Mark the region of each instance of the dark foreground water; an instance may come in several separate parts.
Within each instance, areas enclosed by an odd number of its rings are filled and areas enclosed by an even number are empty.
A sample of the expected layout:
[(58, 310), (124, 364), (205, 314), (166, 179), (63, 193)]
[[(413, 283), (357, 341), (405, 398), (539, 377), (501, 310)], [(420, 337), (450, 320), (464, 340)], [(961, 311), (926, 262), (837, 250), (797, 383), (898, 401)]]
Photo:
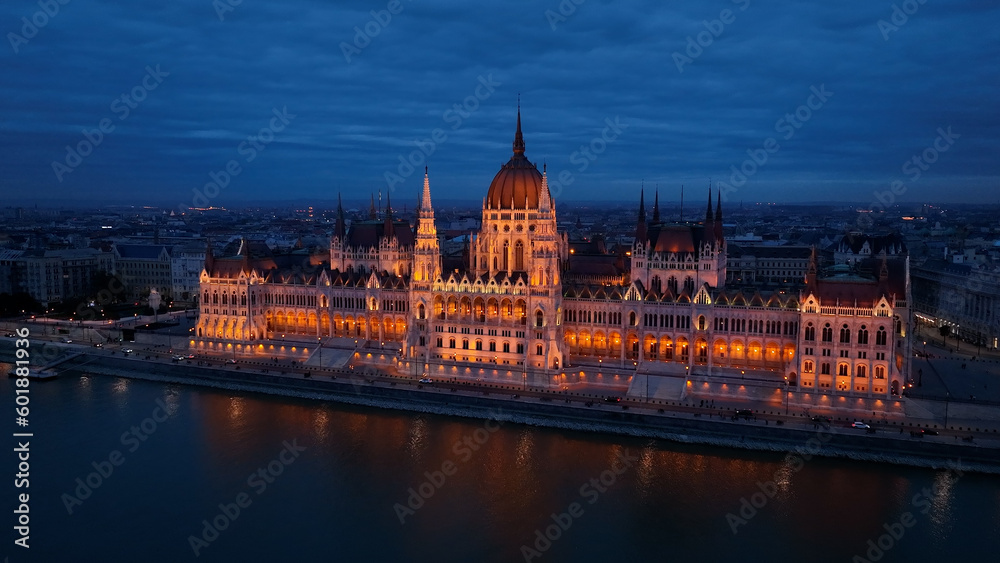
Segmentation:
[[(177, 562), (182, 561), (566, 561), (851, 561), (854, 555), (864, 556), (889, 526), (900, 538), (882, 537), (883, 561), (994, 561), (1000, 550), (1000, 478), (816, 458), (799, 467), (783, 462), (783, 455), (728, 450), (505, 424), (498, 428), (480, 421), (422, 415), (102, 377), (66, 378), (32, 386), (30, 496), (30, 551), (13, 546), (13, 453), (4, 447), (4, 544), (0, 556), (19, 561)], [(13, 384), (5, 376), (0, 384), (4, 412), (13, 411)], [(745, 505), (740, 523), (741, 499), (763, 505), (754, 513)], [(93, 462), (110, 475), (98, 481)], [(775, 496), (756, 495), (760, 484)], [(407, 497), (422, 487), (425, 499)], [(197, 558), (190, 537), (200, 537)], [(224, 530), (206, 529), (206, 519)]]

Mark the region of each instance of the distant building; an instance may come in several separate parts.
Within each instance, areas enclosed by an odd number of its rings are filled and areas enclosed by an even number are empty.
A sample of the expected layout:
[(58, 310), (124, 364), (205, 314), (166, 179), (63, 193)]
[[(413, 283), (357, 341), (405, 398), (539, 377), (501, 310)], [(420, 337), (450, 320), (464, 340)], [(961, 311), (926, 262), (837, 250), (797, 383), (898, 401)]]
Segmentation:
[(206, 254), (206, 243), (200, 241), (177, 245), (171, 251), (171, 266), (172, 294), (175, 301), (180, 304), (196, 305), (198, 301), (200, 280), (200, 274), (204, 266)]
[(0, 276), (10, 278), (10, 293), (25, 292), (45, 306), (75, 297), (84, 297), (92, 292), (94, 279), (100, 274), (111, 272), (113, 268), (113, 254), (87, 248), (85, 249), (37, 250), (23, 251), (20, 255), (6, 254), (0, 258)]
[(20, 250), (0, 249), (0, 294), (6, 293), (11, 294), (15, 293), (16, 282), (14, 278), (15, 274), (18, 270), (18, 262), (24, 251)]
[(903, 238), (898, 234), (891, 234), (875, 236), (857, 233), (850, 233), (842, 237), (835, 247), (834, 252), (834, 264), (853, 264), (859, 261), (871, 258), (880, 258), (884, 256), (892, 258), (906, 255), (906, 248)]
[(947, 260), (936, 259), (929, 261), (913, 270), (913, 291), (918, 322), (933, 327), (947, 326), (962, 339), (996, 349), (1000, 343), (1000, 273), (979, 268), (972, 264), (955, 263)]
[(156, 288), (164, 299), (173, 299), (173, 280), (171, 270), (171, 247), (166, 245), (116, 244), (113, 247), (115, 273), (119, 275), (126, 289), (127, 298), (135, 300), (147, 294), (152, 288)]
[(735, 285), (775, 284), (787, 286), (799, 286), (804, 283), (812, 250), (810, 246), (740, 246), (729, 244), (727, 256), (727, 283)]

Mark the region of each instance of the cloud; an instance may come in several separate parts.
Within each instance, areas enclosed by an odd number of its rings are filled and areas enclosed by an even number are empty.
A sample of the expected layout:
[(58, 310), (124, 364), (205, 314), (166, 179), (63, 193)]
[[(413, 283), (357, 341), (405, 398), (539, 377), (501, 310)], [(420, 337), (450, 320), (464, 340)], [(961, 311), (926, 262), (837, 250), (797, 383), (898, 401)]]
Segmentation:
[[(823, 84), (835, 94), (741, 190), (741, 199), (789, 201), (835, 197), (866, 202), (872, 190), (900, 176), (901, 163), (933, 141), (937, 127), (952, 125), (962, 139), (906, 195), (915, 201), (949, 194), (967, 201), (993, 201), (1000, 169), (997, 153), (1000, 128), (993, 92), (1000, 65), (999, 6), (985, 2), (927, 2), (886, 40), (876, 22), (890, 19), (892, 6), (855, 0), (831, 4), (746, 2), (584, 2), (553, 30), (544, 11), (558, 10), (559, 2), (437, 2), (404, 0), (387, 25), (376, 24), (371, 12), (386, 9), (388, 2), (241, 2), (221, 22), (208, 0), (171, 2), (70, 2), (17, 52), (7, 48), (0, 56), (6, 80), (0, 83), (0, 186), (13, 199), (118, 201), (142, 196), (168, 203), (183, 200), (238, 154), (238, 145), (266, 125), (273, 108), (286, 107), (298, 116), (241, 174), (219, 201), (296, 197), (332, 200), (337, 185), (348, 195), (387, 189), (384, 173), (395, 168), (399, 158), (439, 127), (449, 135), (429, 159), (436, 199), (479, 198), (510, 151), (517, 95), (521, 94), (528, 157), (551, 168), (573, 170), (576, 180), (562, 199), (596, 199), (613, 191), (633, 199), (641, 180), (669, 189), (720, 178), (775, 132), (776, 121), (806, 102), (811, 86)], [(59, 183), (51, 166), (106, 117), (117, 126), (84, 161)], [(110, 108), (113, 101), (141, 83), (147, 65), (159, 64), (171, 75), (122, 121)], [(601, 133), (605, 119), (619, 116), (629, 129), (582, 172), (570, 156)], [(732, 10), (733, 20), (679, 73), (674, 57), (726, 10)], [(454, 129), (444, 113), (474, 94), (480, 76), (492, 75), (501, 85)], [(17, 0), (0, 6), (5, 35), (39, 9), (35, 1)], [(365, 27), (379, 31), (347, 64), (342, 49)], [(415, 175), (398, 187), (404, 200), (420, 188)]]

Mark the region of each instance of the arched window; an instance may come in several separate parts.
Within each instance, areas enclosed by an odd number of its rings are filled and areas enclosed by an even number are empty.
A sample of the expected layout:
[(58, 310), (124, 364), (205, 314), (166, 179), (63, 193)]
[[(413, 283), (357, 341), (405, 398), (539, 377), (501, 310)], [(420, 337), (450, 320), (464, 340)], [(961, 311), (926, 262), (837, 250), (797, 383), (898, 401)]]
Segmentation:
[(222, 296), (222, 305), (227, 305), (228, 303), (228, 295), (225, 293), (223, 293)]
[(417, 315), (418, 319), (424, 319), (425, 317), (425, 307), (423, 303), (422, 303), (418, 305), (418, 313)]
[(534, 326), (539, 327), (539, 328), (543, 326), (543, 314), (540, 310), (536, 312), (536, 325)]
[(655, 290), (656, 292), (660, 292), (662, 288), (661, 278), (657, 275), (652, 278), (650, 285), (651, 289)]
[(867, 345), (869, 342), (869, 334), (867, 328), (863, 324), (858, 332), (858, 344)]
[(502, 254), (502, 269), (506, 270), (509, 269), (509, 242), (504, 242)]
[(822, 331), (822, 342), (832, 342), (832, 328), (830, 324), (826, 323)]
[(875, 379), (885, 379), (885, 367), (883, 366), (875, 366), (874, 371), (874, 375)]
[(690, 294), (694, 293), (694, 280), (690, 277), (686, 277), (684, 284), (684, 288), (687, 293)]
[(805, 330), (805, 341), (815, 341), (815, 328), (810, 321)]
[(637, 324), (636, 321), (636, 313), (634, 312), (630, 312), (629, 321), (630, 326), (634, 326)]
[(675, 276), (671, 276), (668, 280), (667, 284), (669, 289), (672, 294), (676, 295), (678, 292), (678, 282)]
[(514, 270), (520, 271), (524, 270), (524, 244), (520, 240), (515, 243), (515, 254), (514, 258), (515, 266)]
[(706, 319), (703, 315), (698, 317), (698, 330), (702, 331), (706, 330)]
[(857, 377), (862, 378), (868, 377), (867, 376), (867, 370), (866, 366), (862, 365), (860, 365), (856, 367), (856, 373)]
[(847, 364), (844, 363), (840, 363), (838, 369), (838, 375), (843, 376), (849, 375), (849, 368)]
[(844, 324), (840, 331), (840, 343), (850, 343), (850, 330), (847, 324)]
[(456, 341), (454, 337), (450, 337), (452, 338), (449, 338), (449, 348), (450, 348), (454, 349), (456, 346)]
[(876, 345), (881, 346), (885, 346), (887, 343), (887, 334), (885, 330), (884, 326), (880, 326), (876, 334)]

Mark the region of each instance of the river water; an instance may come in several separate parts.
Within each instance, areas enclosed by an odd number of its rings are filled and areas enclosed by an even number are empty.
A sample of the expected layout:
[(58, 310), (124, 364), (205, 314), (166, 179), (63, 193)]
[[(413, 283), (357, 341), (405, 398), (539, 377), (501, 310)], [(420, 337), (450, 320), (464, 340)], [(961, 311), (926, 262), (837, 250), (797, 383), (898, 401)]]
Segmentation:
[[(760, 453), (402, 412), (92, 375), (31, 384), (30, 551), (13, 546), (14, 490), (7, 479), (5, 553), (17, 561), (404, 561), (451, 562), (524, 561), (563, 562), (618, 561), (850, 561), (857, 555), (871, 561), (994, 561), (1000, 550), (1000, 477), (819, 458), (796, 463), (779, 453)], [(0, 394), (13, 410), (13, 380), (2, 378)], [(4, 468), (16, 464), (9, 448)]]

